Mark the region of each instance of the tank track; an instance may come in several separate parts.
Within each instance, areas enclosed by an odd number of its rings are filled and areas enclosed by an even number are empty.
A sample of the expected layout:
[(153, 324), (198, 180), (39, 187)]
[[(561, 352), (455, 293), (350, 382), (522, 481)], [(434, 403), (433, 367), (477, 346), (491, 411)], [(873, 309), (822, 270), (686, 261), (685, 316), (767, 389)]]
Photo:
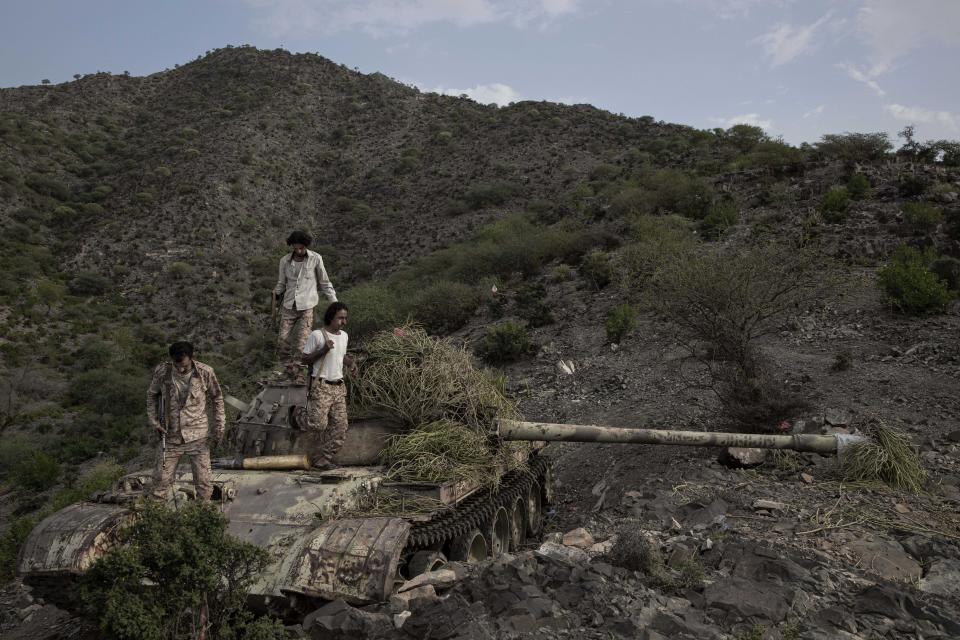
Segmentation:
[(482, 529), (499, 507), (507, 505), (520, 496), (524, 496), (535, 481), (541, 483), (546, 475), (549, 467), (549, 461), (538, 456), (530, 459), (527, 469), (517, 470), (505, 475), (501, 480), (500, 486), (494, 490), (482, 490), (470, 495), (458, 504), (455, 508), (438, 512), (429, 521), (413, 523), (407, 545), (403, 552), (413, 552), (423, 549), (437, 548), (445, 543), (474, 529)]

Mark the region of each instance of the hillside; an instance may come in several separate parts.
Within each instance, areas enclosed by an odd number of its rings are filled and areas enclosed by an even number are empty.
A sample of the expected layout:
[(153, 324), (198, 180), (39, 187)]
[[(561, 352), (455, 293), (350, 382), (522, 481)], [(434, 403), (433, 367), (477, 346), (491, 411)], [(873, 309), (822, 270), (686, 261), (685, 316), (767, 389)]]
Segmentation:
[[(273, 360), (268, 297), (285, 236), (296, 227), (312, 232), (339, 294), (352, 306), (352, 338), (413, 318), (434, 332), (469, 341), (487, 363), (504, 368), (510, 389), (530, 418), (568, 422), (770, 432), (785, 420), (796, 429), (863, 427), (876, 418), (906, 429), (932, 475), (923, 498), (853, 488), (856, 506), (904, 504), (931, 523), (929, 530), (877, 518), (817, 539), (790, 537), (798, 530), (837, 525), (817, 509), (836, 497), (835, 481), (813, 456), (773, 459), (747, 476), (716, 464), (713, 452), (667, 448), (555, 447), (561, 486), (554, 529), (586, 525), (605, 535), (638, 523), (668, 537), (678, 503), (707, 505), (719, 497), (754, 528), (723, 528), (723, 535), (825, 554), (847, 569), (859, 561), (830, 554), (868, 533), (899, 544), (926, 535), (924, 566), (959, 561), (957, 507), (960, 354), (957, 291), (960, 274), (960, 153), (956, 142), (907, 143), (897, 154), (881, 134), (828, 134), (819, 144), (796, 149), (745, 125), (710, 131), (611, 114), (588, 106), (524, 102), (501, 108), (418, 91), (378, 74), (363, 75), (318, 56), (240, 47), (220, 49), (188, 64), (143, 78), (94, 73), (65, 84), (0, 90), (0, 435), (0, 513), (5, 524), (0, 553), (4, 571), (36, 516), (77, 499), (149, 449), (141, 407), (148, 374), (173, 339), (193, 339), (233, 395), (246, 396)], [(693, 290), (726, 313), (738, 292), (802, 275), (811, 276), (760, 325), (741, 354), (723, 336), (691, 332), (681, 300)], [(787, 514), (753, 514), (757, 497), (798, 500)], [(711, 624), (744, 633), (748, 622), (714, 616)], [(876, 286), (887, 265), (897, 266), (886, 292)], [(575, 374), (557, 373), (559, 359), (574, 360)], [(839, 579), (847, 596), (864, 576)]]

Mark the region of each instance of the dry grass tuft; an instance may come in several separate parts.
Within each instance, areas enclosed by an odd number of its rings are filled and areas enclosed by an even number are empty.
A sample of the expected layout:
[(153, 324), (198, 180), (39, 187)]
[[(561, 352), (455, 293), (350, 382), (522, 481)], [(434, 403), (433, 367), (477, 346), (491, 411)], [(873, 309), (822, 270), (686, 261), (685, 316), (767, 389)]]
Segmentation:
[(390, 479), (405, 482), (462, 482), (496, 486), (502, 474), (522, 466), (513, 454), (527, 443), (498, 443), (490, 437), (496, 423), (501, 418), (517, 419), (519, 415), (515, 404), (504, 395), (502, 380), (488, 371), (476, 368), (469, 353), (449, 340), (430, 337), (418, 326), (407, 326), (375, 335), (367, 345), (368, 355), (352, 388), (353, 401), (360, 411), (389, 414), (403, 421), (410, 431), (391, 439), (381, 455), (381, 461), (388, 467)]
[(353, 400), (361, 411), (386, 412), (400, 418), (412, 428), (440, 421), (457, 423), (486, 434), (498, 418), (518, 418), (517, 406), (504, 395), (502, 381), (490, 372), (475, 368), (469, 353), (449, 340), (430, 337), (418, 326), (407, 326), (375, 335), (367, 345), (368, 356), (364, 361), (361, 373), (352, 388)]
[(894, 488), (905, 490), (914, 493), (920, 493), (927, 478), (927, 473), (907, 436), (877, 419), (869, 429), (870, 441), (853, 445), (843, 454), (840, 461), (842, 475), (845, 480), (854, 482), (879, 480)]

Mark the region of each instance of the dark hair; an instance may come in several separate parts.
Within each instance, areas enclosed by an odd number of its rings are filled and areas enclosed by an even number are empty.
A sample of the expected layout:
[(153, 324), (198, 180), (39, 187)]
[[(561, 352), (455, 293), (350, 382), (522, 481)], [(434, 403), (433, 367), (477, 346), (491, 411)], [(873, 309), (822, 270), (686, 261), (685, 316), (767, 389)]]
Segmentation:
[(184, 356), (192, 358), (194, 350), (193, 346), (190, 342), (180, 341), (172, 344), (169, 349), (169, 354), (172, 359), (176, 361), (181, 359)]
[(291, 233), (286, 240), (286, 245), (291, 246), (294, 244), (301, 244), (307, 247), (311, 244), (312, 240), (311, 236), (302, 230), (296, 230)]
[(348, 310), (347, 305), (342, 302), (337, 301), (330, 304), (324, 314), (324, 324), (329, 325), (340, 310)]

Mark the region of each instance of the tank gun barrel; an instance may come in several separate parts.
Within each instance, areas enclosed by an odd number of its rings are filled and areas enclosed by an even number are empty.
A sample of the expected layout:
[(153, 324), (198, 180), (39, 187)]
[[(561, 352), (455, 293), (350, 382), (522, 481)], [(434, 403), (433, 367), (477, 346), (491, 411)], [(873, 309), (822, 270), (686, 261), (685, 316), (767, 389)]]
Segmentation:
[(508, 420), (501, 420), (499, 424), (499, 435), (505, 440), (588, 442), (728, 447), (783, 449), (824, 454), (834, 454), (851, 444), (866, 441), (865, 437), (852, 435), (817, 435), (809, 434), (781, 435), (641, 429), (587, 425), (557, 424)]

